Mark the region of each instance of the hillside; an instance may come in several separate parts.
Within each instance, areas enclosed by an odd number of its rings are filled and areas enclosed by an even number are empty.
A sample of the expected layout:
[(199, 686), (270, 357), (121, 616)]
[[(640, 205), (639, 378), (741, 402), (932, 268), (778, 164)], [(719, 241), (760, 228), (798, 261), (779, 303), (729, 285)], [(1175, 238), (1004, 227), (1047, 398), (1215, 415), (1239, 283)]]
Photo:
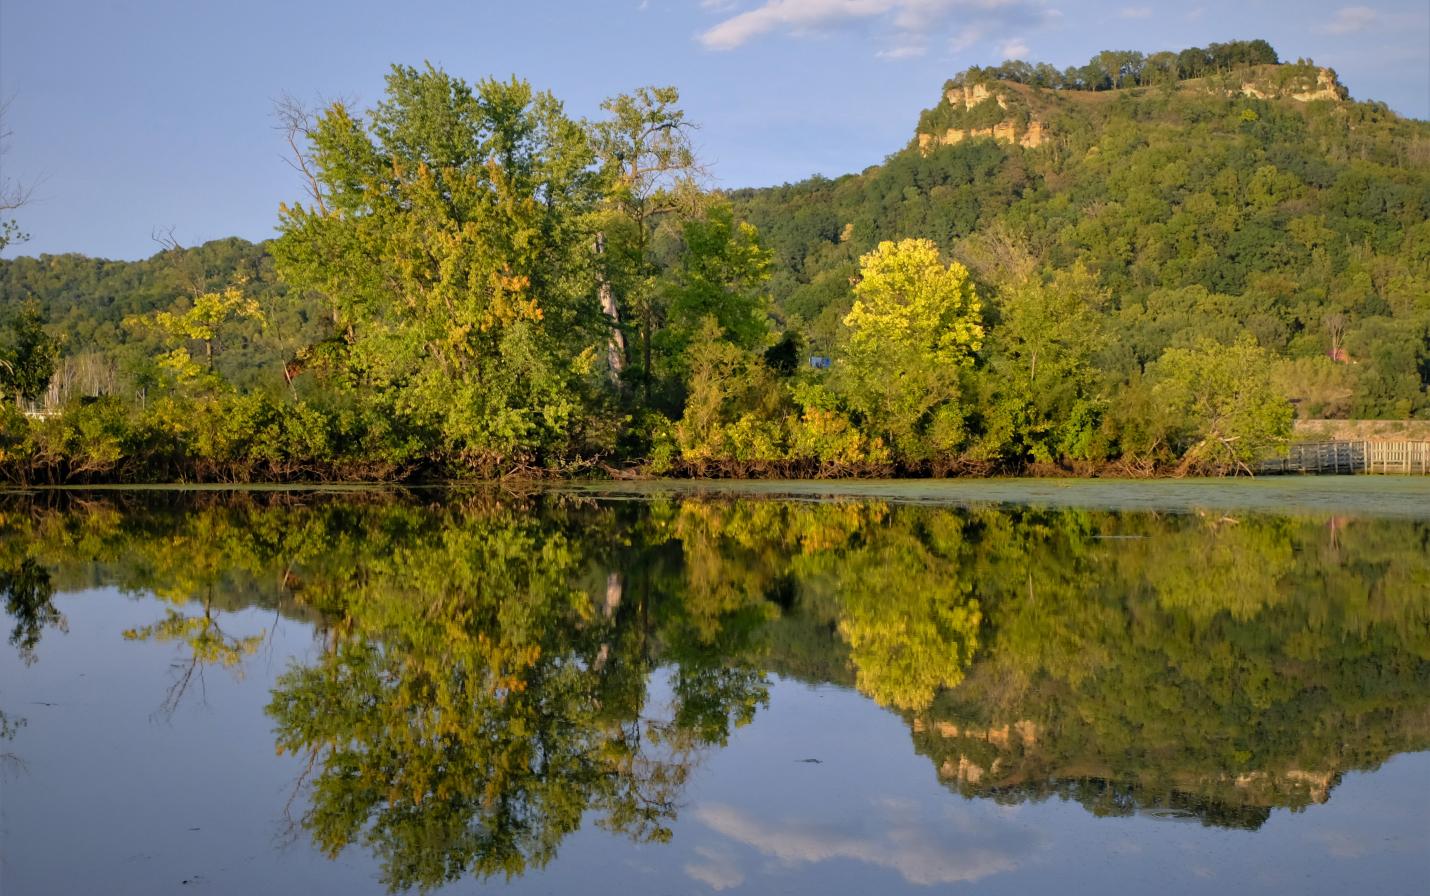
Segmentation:
[(1102, 358), (1103, 368), (1127, 376), (1194, 334), (1229, 339), (1246, 330), (1287, 361), (1286, 386), (1310, 416), (1404, 417), (1430, 412), (1430, 254), (1430, 124), (1398, 117), (1378, 102), (1351, 102), (1331, 70), (1304, 64), (1253, 66), (1157, 86), (1099, 90), (1054, 90), (978, 74), (952, 78), (934, 106), (923, 114), (908, 146), (862, 174), (734, 193), (738, 210), (756, 224), (781, 263), (774, 288), (776, 305), (794, 326), (807, 326), (817, 339), (830, 339), (850, 301), (847, 285), (860, 256), (881, 241), (915, 233), (932, 239), (970, 267), (990, 289), (1019, 264), (1031, 264), (1046, 274), (1082, 263), (1109, 294), (1107, 326), (1116, 330), (1117, 355)]
[(255, 244), (233, 237), (190, 248), (171, 246), (140, 262), (114, 261), (73, 254), (0, 260), (0, 308), (32, 300), (37, 303), (50, 331), (59, 339), (63, 356), (54, 385), (54, 398), (61, 403), (74, 396), (128, 392), (145, 384), (144, 368), (160, 348), (153, 336), (126, 325), (124, 321), (191, 301), (194, 295), (238, 282), (267, 306), (275, 324), (261, 330), (250, 326), (231, 336), (232, 345), (218, 358), (223, 375), (245, 388), (282, 383), (279, 364), (313, 333), (309, 313), (300, 303), (288, 303), (265, 244)]

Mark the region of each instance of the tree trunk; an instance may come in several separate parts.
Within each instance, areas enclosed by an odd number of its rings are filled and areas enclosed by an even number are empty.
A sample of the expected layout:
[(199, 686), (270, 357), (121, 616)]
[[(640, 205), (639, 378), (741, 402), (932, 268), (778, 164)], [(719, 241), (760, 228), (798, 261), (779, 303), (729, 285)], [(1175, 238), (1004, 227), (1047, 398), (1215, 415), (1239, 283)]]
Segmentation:
[[(608, 364), (610, 377), (614, 384), (619, 385), (624, 367), (626, 347), (623, 332), (620, 327), (620, 316), (609, 280), (602, 270), (598, 292), (602, 310), (610, 320), (612, 329), (608, 344)], [(597, 232), (596, 237), (596, 255), (605, 256), (605, 237), (603, 232)]]
[(643, 394), (644, 403), (649, 407), (650, 401), (652, 370), (651, 372), (652, 359), (651, 338), (652, 314), (649, 301), (647, 301), (643, 310), (644, 324), (642, 332), (643, 366), (642, 372)]

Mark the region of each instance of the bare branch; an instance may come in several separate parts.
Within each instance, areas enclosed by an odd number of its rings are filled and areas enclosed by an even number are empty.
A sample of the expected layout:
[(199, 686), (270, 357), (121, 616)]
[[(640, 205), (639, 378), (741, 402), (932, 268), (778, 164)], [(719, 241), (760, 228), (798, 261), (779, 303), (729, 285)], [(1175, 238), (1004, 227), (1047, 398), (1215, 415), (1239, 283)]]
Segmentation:
[(162, 228), (157, 225), (151, 229), (151, 240), (160, 246), (162, 251), (182, 250), (184, 248), (175, 237), (175, 225), (167, 228)]
[(289, 150), (283, 161), (304, 179), (306, 191), (320, 213), (327, 214), (327, 209), (314, 161), (310, 150), (315, 132), (315, 114), (312, 109), (290, 94), (285, 93), (274, 102), (274, 115), (278, 122), (275, 128), (282, 134)]
[[(0, 168), (0, 213), (17, 210), (30, 202), (34, 192), (34, 185), (17, 182), (5, 176)], [(22, 232), (13, 220), (0, 220), (0, 250), (11, 244), (28, 239), (28, 235)], [(0, 101), (0, 160), (6, 153), (11, 132), (5, 125), (5, 117), (13, 97), (7, 97)]]

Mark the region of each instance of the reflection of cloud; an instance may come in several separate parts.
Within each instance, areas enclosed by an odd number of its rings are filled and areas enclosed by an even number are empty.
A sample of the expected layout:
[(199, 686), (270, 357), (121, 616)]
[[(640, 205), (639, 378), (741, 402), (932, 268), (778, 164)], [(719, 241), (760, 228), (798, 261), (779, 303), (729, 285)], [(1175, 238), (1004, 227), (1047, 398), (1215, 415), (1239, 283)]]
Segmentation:
[(703, 861), (684, 865), (684, 870), (691, 877), (708, 885), (717, 891), (740, 885), (744, 880), (744, 874), (739, 868), (735, 859), (725, 850), (701, 846), (694, 849)]
[[(720, 21), (699, 36), (699, 41), (710, 50), (732, 50), (758, 37), (773, 33), (804, 35), (855, 23), (882, 25), (906, 37), (924, 37), (958, 23), (964, 27), (954, 45), (967, 39), (969, 22), (974, 22), (977, 32), (984, 34), (1043, 23), (1049, 19), (1051, 13), (1035, 0), (765, 0), (758, 5)], [(707, 3), (705, 8), (720, 8)]]
[(991, 817), (978, 822), (931, 815), (910, 804), (888, 802), (874, 808), (858, 821), (765, 821), (735, 807), (710, 803), (696, 808), (694, 816), (713, 830), (788, 864), (814, 863), (834, 859), (851, 859), (895, 870), (910, 883), (924, 885), (970, 882), (1011, 870), (1036, 847), (1036, 840), (1031, 832)]
[(1323, 831), (1309, 835), (1309, 839), (1323, 847), (1327, 853), (1337, 858), (1346, 859), (1360, 858), (1376, 850), (1376, 845), (1367, 839), (1345, 831)]

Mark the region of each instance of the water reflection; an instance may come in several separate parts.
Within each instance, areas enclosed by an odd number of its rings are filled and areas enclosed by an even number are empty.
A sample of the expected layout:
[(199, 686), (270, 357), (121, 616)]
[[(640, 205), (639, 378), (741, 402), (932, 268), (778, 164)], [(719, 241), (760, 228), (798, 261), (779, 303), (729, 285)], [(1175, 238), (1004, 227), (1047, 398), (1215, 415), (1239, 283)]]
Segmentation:
[[(736, 807), (720, 804), (702, 805), (693, 810), (697, 819), (714, 831), (765, 856), (796, 866), (846, 858), (897, 872), (906, 882), (923, 886), (974, 881), (1014, 869), (1032, 854), (1039, 841), (1033, 832), (1005, 821), (982, 819), (977, 822), (952, 813), (931, 814), (919, 806), (895, 800), (886, 800), (862, 807), (858, 818), (761, 818)], [(718, 890), (743, 882), (743, 874), (728, 856), (712, 850), (702, 855), (703, 861), (686, 871)]]
[[(162, 598), (166, 615), (124, 637), (178, 642), (183, 658), (166, 709), (183, 700), (190, 675), (210, 664), (241, 671), (264, 635), (226, 633), (224, 613), (257, 605), (312, 624), (320, 650), (278, 677), (268, 707), (278, 749), (304, 758), (294, 808), (306, 836), (331, 857), (358, 843), (378, 858), (389, 889), (430, 888), (468, 876), (510, 878), (546, 865), (584, 820), (643, 842), (668, 839), (693, 771), (765, 706), (772, 677), (849, 685), (903, 717), (916, 750), (948, 789), (1009, 805), (1058, 797), (1100, 815), (1144, 814), (1256, 830), (1276, 807), (1299, 809), (1328, 800), (1343, 774), (1430, 745), (1430, 525), (1426, 521), (983, 508), (891, 507), (876, 500), (806, 504), (744, 499), (607, 502), (561, 495), (335, 496), (254, 493), (7, 499), (0, 534), (0, 582), (16, 648), (35, 657), (45, 632), (64, 626), (51, 595), (103, 582)], [(689, 810), (707, 828), (787, 865), (850, 858), (892, 869), (915, 885), (974, 880), (1010, 868), (1034, 843), (1027, 831), (965, 830), (894, 802), (873, 807), (864, 834), (833, 830), (828, 819), (757, 817), (736, 806), (710, 802)], [(706, 847), (685, 871), (719, 889), (744, 879), (718, 847)], [(14, 714), (0, 717), (0, 734), (16, 737)]]

